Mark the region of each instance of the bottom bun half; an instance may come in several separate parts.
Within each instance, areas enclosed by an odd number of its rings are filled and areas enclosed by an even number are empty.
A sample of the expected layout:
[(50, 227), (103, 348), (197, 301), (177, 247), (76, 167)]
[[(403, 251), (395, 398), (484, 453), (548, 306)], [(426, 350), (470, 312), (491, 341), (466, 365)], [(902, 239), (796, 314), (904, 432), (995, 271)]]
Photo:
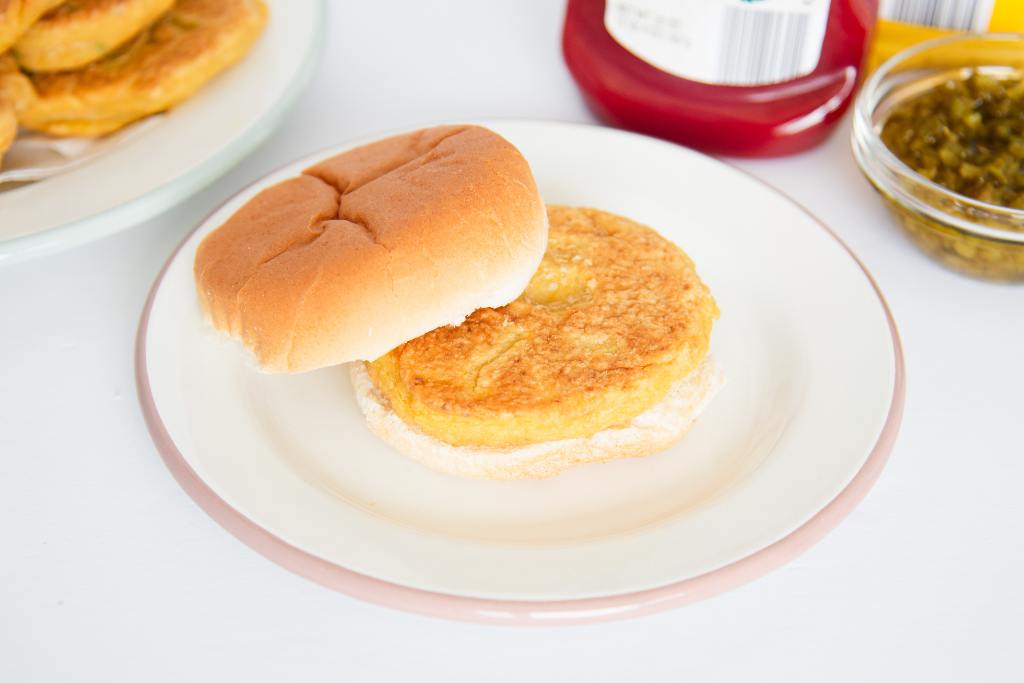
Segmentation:
[(671, 387), (665, 398), (621, 427), (606, 429), (585, 438), (572, 438), (507, 448), (454, 446), (421, 432), (398, 416), (390, 407), (386, 398), (376, 389), (363, 363), (351, 363), (351, 377), (358, 403), (373, 433), (408, 457), (435, 470), (461, 477), (501, 480), (550, 477), (576, 465), (605, 462), (621, 458), (646, 456), (666, 449), (686, 434), (697, 418), (725, 382), (723, 373), (709, 354), (701, 365)]

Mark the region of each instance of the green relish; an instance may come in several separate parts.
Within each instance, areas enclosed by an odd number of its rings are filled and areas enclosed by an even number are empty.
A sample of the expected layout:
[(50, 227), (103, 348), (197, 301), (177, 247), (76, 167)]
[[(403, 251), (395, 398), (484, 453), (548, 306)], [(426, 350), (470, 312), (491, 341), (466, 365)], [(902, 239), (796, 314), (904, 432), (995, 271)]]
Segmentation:
[(1019, 76), (1007, 78), (972, 71), (966, 78), (950, 79), (894, 107), (886, 120), (881, 135), (882, 141), (897, 157), (921, 175), (954, 192), (980, 201), (1014, 209), (1024, 209), (1024, 81)]

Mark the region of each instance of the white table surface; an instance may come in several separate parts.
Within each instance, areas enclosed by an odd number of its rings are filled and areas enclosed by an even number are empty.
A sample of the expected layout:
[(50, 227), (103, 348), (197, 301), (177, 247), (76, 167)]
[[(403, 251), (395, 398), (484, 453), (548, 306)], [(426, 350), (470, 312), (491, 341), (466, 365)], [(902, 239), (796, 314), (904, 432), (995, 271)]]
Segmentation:
[(79, 249), (0, 270), (0, 681), (396, 680), (453, 681), (1011, 681), (1024, 677), (1024, 586), (1024, 495), (1024, 288), (975, 282), (936, 267), (903, 239), (847, 153), (848, 124), (817, 151), (788, 159), (737, 163), (798, 199), (834, 229), (864, 261), (887, 296), (900, 328), (908, 361), (908, 393), (903, 430), (885, 473), (861, 506), (827, 538), (795, 562), (738, 590), (682, 609), (636, 620), (580, 627), (517, 629), (448, 623), (364, 604), (290, 574), (237, 541), (204, 514), (170, 477), (149, 439), (135, 398), (132, 359), (135, 328), (148, 287), (176, 243), (221, 200), (278, 165), (327, 145), (399, 127), (499, 116), (592, 122), (560, 57), (561, 2), (331, 2), (327, 48), (315, 79), (276, 135), (225, 177), (184, 204), (143, 225)]

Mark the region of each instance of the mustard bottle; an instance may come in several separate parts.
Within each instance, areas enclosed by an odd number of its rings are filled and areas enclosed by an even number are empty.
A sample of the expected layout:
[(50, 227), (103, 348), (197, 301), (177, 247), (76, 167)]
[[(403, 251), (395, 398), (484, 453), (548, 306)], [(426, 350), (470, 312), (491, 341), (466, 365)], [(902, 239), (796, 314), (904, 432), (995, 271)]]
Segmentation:
[(930, 39), (959, 32), (1024, 32), (1024, 0), (881, 0), (875, 32), (867, 63), (866, 71), (871, 72), (887, 59), (903, 49)]

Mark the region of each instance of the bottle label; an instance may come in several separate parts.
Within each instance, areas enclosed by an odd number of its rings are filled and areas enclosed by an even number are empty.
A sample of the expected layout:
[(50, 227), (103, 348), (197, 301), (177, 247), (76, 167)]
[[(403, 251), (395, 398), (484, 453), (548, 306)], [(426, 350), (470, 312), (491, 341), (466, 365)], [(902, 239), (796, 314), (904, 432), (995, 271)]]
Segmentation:
[(986, 31), (991, 21), (996, 0), (881, 0), (879, 11), (880, 18), (903, 23), (962, 31)]
[(831, 0), (607, 0), (604, 18), (605, 27), (611, 36), (629, 52), (663, 71), (686, 79), (715, 84), (748, 86), (776, 83), (804, 76), (813, 71), (819, 61), (824, 41)]

